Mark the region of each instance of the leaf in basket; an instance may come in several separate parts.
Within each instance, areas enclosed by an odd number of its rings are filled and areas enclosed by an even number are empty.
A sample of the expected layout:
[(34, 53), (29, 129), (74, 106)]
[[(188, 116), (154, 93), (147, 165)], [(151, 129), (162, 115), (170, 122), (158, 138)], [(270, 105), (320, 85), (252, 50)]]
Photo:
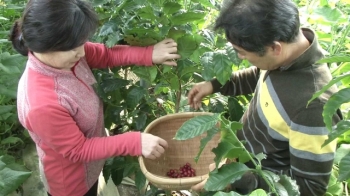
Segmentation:
[(174, 138), (176, 140), (185, 140), (193, 138), (202, 134), (213, 128), (217, 123), (218, 121), (219, 114), (215, 113), (217, 114), (209, 115), (203, 115), (194, 117), (187, 121), (183, 123), (183, 124), (177, 132)]
[(213, 127), (213, 128), (207, 131), (207, 136), (205, 138), (201, 139), (200, 144), (200, 149), (198, 153), (194, 159), (196, 163), (197, 163), (200, 157), (200, 156), (206, 145), (215, 135), (216, 134), (221, 130), (216, 127)]
[(229, 164), (225, 164), (220, 168), (219, 168), (217, 173), (211, 172), (209, 173), (209, 177), (205, 185), (205, 190), (210, 191), (215, 191), (224, 190), (228, 184), (235, 181), (240, 179), (245, 172), (252, 170), (242, 163), (237, 162), (233, 162)]

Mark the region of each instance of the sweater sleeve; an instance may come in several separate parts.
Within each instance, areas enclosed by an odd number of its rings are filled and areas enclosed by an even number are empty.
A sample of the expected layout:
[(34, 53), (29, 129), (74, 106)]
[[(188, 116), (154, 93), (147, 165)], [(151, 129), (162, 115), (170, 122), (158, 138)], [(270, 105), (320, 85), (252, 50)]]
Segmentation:
[(89, 66), (92, 68), (104, 68), (116, 66), (131, 65), (135, 64), (136, 65), (144, 65), (149, 66), (153, 65), (152, 58), (153, 46), (142, 47), (122, 45), (116, 45), (111, 48), (107, 48), (104, 44), (88, 42), (84, 45), (85, 53), (85, 57)]
[(113, 156), (126, 155), (136, 156), (141, 154), (141, 139), (140, 132), (130, 132), (114, 136), (106, 137), (102, 137), (86, 138), (80, 130), (66, 109), (58, 105), (48, 105), (38, 108), (33, 108), (29, 113), (27, 118), (28, 130), (35, 130), (35, 134), (40, 138), (42, 143), (73, 162), (88, 162), (108, 158)]
[(253, 66), (252, 67), (232, 73), (230, 80), (226, 82), (227, 83), (223, 85), (216, 79), (211, 80), (211, 81), (213, 88), (213, 92), (215, 93), (219, 92), (224, 95), (234, 96), (241, 95), (245, 95), (253, 93), (256, 87), (259, 77), (260, 71), (257, 67)]

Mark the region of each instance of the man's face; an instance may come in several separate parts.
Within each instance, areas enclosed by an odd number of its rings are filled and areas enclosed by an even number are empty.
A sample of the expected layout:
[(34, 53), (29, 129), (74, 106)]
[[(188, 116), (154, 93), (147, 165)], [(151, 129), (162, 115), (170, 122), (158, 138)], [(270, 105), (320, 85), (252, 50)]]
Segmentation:
[(254, 52), (251, 52), (247, 51), (240, 47), (233, 44), (232, 45), (238, 56), (238, 58), (243, 59), (241, 60), (245, 59), (251, 63), (253, 65), (261, 69), (262, 70), (273, 70), (278, 68), (280, 66), (278, 66), (276, 57), (273, 53), (273, 51), (271, 47), (267, 47), (265, 48), (266, 50), (265, 54), (262, 56)]

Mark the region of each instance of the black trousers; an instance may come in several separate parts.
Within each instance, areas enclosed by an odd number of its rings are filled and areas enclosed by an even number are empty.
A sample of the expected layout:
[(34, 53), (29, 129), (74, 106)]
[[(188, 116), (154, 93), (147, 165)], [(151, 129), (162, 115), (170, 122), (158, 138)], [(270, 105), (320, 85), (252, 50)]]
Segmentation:
[[(98, 180), (89, 190), (84, 196), (97, 196), (98, 182)], [(52, 195), (48, 193), (47, 192), (48, 196), (52, 196)]]

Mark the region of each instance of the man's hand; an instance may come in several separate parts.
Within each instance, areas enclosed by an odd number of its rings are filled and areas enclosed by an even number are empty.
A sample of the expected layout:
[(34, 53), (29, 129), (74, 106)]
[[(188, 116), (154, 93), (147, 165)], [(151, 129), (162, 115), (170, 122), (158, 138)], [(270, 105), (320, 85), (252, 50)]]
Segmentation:
[(188, 94), (188, 103), (190, 106), (191, 107), (195, 109), (199, 109), (201, 106), (202, 99), (206, 96), (213, 93), (213, 87), (211, 83), (212, 82), (202, 82), (194, 85)]
[(164, 39), (164, 40), (154, 45), (152, 56), (152, 60), (154, 64), (162, 64), (166, 65), (175, 66), (177, 65), (176, 61), (173, 60), (178, 59), (181, 57), (178, 53), (177, 55), (177, 43), (172, 39), (167, 38), (169, 39)]
[(145, 133), (141, 133), (141, 142), (142, 154), (145, 158), (154, 159), (158, 158), (165, 152), (165, 148), (169, 147), (168, 146), (168, 143), (163, 139), (159, 137), (155, 136), (151, 134)]

